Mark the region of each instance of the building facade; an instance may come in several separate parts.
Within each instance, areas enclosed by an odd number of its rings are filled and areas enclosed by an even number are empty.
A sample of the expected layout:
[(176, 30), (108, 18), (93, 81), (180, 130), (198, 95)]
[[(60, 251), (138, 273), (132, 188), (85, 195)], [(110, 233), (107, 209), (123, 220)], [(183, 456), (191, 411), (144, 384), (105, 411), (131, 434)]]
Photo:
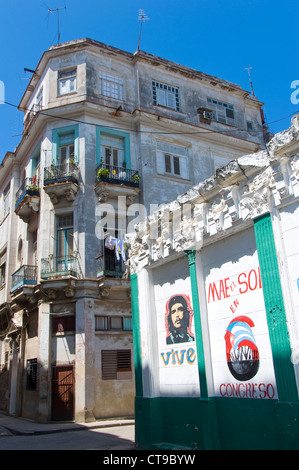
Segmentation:
[[(131, 273), (136, 382), (136, 442), (139, 447), (147, 449), (168, 448), (240, 450), (251, 449), (299, 449), (298, 419), (299, 415), (299, 297), (298, 293), (299, 179), (299, 116), (295, 115), (289, 129), (273, 137), (266, 149), (249, 156), (242, 156), (217, 171), (213, 177), (201, 182), (137, 226), (134, 233), (128, 235)], [(151, 226), (155, 222), (160, 228), (160, 239), (151, 238)]]
[(134, 414), (134, 381), (131, 294), (130, 280), (126, 271), (125, 235), (139, 218), (143, 219), (155, 209), (209, 177), (225, 163), (264, 148), (265, 129), (261, 109), (263, 104), (239, 86), (226, 81), (140, 51), (132, 54), (89, 39), (82, 39), (52, 47), (43, 54), (20, 102), (19, 110), (24, 112), (23, 137), (15, 151), (7, 153), (0, 167), (0, 202), (1, 206), (0, 237), (1, 280), (0, 291), (1, 363), (0, 393), (2, 409), (13, 415), (19, 415), (40, 421), (74, 419), (82, 422), (99, 418)]

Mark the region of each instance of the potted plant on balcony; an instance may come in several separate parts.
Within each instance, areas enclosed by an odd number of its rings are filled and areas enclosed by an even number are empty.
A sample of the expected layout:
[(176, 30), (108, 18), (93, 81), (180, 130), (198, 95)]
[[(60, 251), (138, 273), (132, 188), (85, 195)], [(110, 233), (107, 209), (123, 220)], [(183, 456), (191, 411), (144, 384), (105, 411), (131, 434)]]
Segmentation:
[(109, 170), (105, 168), (100, 168), (102, 169), (99, 169), (97, 173), (97, 177), (99, 180), (103, 178), (104, 176), (104, 178), (108, 178), (110, 174)]
[(140, 177), (138, 174), (139, 173), (137, 173), (133, 175), (130, 179), (131, 182), (137, 184), (138, 184), (141, 178)]
[(29, 184), (26, 185), (26, 192), (32, 195), (38, 195), (39, 193), (39, 188), (36, 174), (35, 176), (32, 177), (29, 183)]

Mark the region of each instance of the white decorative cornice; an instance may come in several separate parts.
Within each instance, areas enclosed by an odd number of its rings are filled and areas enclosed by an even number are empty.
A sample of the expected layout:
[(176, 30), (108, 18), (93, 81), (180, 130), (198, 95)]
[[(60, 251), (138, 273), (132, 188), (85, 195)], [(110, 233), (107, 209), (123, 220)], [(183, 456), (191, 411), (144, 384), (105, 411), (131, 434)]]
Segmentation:
[(289, 158), (285, 156), (278, 159), (266, 158), (267, 153), (263, 151), (232, 162), (217, 171), (215, 175), (199, 184), (170, 203), (162, 206), (145, 220), (136, 225), (135, 232), (126, 236), (129, 252), (129, 258), (127, 265), (131, 274), (138, 271), (151, 263), (162, 262), (169, 256), (179, 254), (190, 249), (200, 250), (213, 237), (224, 237), (228, 234), (230, 229), (236, 229), (242, 221), (247, 223), (259, 216), (271, 211), (275, 206), (288, 203), (299, 196), (299, 152)]

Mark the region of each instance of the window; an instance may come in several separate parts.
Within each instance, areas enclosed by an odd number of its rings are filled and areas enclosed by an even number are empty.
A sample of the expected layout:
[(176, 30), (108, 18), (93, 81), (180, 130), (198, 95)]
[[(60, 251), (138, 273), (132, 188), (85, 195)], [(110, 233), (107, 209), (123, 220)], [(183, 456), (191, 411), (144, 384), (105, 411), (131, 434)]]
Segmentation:
[(253, 122), (249, 121), (247, 121), (247, 129), (250, 133), (251, 132), (255, 130)]
[(59, 159), (59, 163), (66, 169), (68, 168), (69, 164), (74, 162), (74, 154), (75, 156), (74, 147), (74, 143), (75, 137), (74, 132), (70, 132), (65, 134), (61, 134), (59, 137), (59, 149), (58, 153)]
[(68, 214), (70, 215), (58, 216), (57, 225), (57, 255), (61, 260), (65, 259), (66, 260), (71, 257), (72, 257), (73, 253), (73, 214)]
[(36, 390), (37, 378), (37, 359), (28, 359), (26, 365), (26, 390)]
[(178, 156), (168, 155), (170, 154), (165, 154), (165, 172), (171, 174), (177, 175), (180, 176), (180, 160)]
[(42, 87), (37, 95), (35, 109), (37, 111), (39, 111), (43, 109), (43, 89)]
[(101, 162), (106, 166), (104, 167), (110, 170), (113, 170), (113, 168), (119, 168), (123, 166), (124, 160), (124, 139), (115, 136), (102, 134), (101, 139)]
[(207, 101), (212, 111), (212, 119), (217, 121), (220, 122), (233, 125), (235, 124), (235, 120), (234, 109), (233, 105), (228, 104), (211, 98), (207, 98)]
[(52, 320), (52, 333), (62, 333), (70, 331), (75, 331), (75, 316), (73, 315), (63, 315), (65, 316), (53, 317)]
[(181, 177), (179, 178), (189, 179), (189, 171), (188, 152), (188, 148), (181, 147), (164, 142), (157, 142), (157, 172), (164, 175), (168, 176)]
[(113, 98), (121, 100), (125, 99), (124, 98), (124, 94), (123, 79), (119, 77), (107, 73), (101, 72), (100, 71), (99, 78), (99, 93), (102, 95)]
[(67, 165), (61, 170), (67, 171), (71, 168), (70, 164), (79, 164), (79, 125), (69, 126), (53, 129), (52, 134), (52, 142), (53, 146), (52, 148), (53, 156), (52, 163), (56, 165), (61, 164)]
[(95, 330), (98, 331), (119, 330), (120, 331), (131, 331), (132, 329), (132, 318), (130, 317), (114, 316), (96, 316), (95, 319)]
[(132, 378), (131, 355), (131, 350), (102, 350), (102, 380), (130, 379)]
[(0, 255), (0, 286), (4, 285), (6, 281), (6, 250), (4, 250)]
[(179, 92), (178, 88), (168, 85), (154, 81), (152, 81), (153, 105), (159, 105), (174, 109), (180, 112)]
[(58, 94), (61, 95), (67, 94), (76, 91), (76, 69), (72, 70), (58, 73)]
[(3, 217), (4, 217), (9, 213), (10, 205), (10, 184), (8, 184), (3, 193)]

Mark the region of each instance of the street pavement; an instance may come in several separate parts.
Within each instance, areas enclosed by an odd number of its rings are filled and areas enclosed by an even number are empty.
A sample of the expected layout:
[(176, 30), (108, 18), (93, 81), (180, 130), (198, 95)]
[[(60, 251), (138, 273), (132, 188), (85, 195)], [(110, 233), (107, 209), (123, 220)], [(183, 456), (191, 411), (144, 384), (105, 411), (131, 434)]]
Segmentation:
[(0, 450), (135, 450), (135, 430), (134, 419), (127, 419), (121, 418), (117, 419), (99, 420), (88, 423), (62, 422), (37, 423), (29, 419), (12, 417), (0, 412)]

